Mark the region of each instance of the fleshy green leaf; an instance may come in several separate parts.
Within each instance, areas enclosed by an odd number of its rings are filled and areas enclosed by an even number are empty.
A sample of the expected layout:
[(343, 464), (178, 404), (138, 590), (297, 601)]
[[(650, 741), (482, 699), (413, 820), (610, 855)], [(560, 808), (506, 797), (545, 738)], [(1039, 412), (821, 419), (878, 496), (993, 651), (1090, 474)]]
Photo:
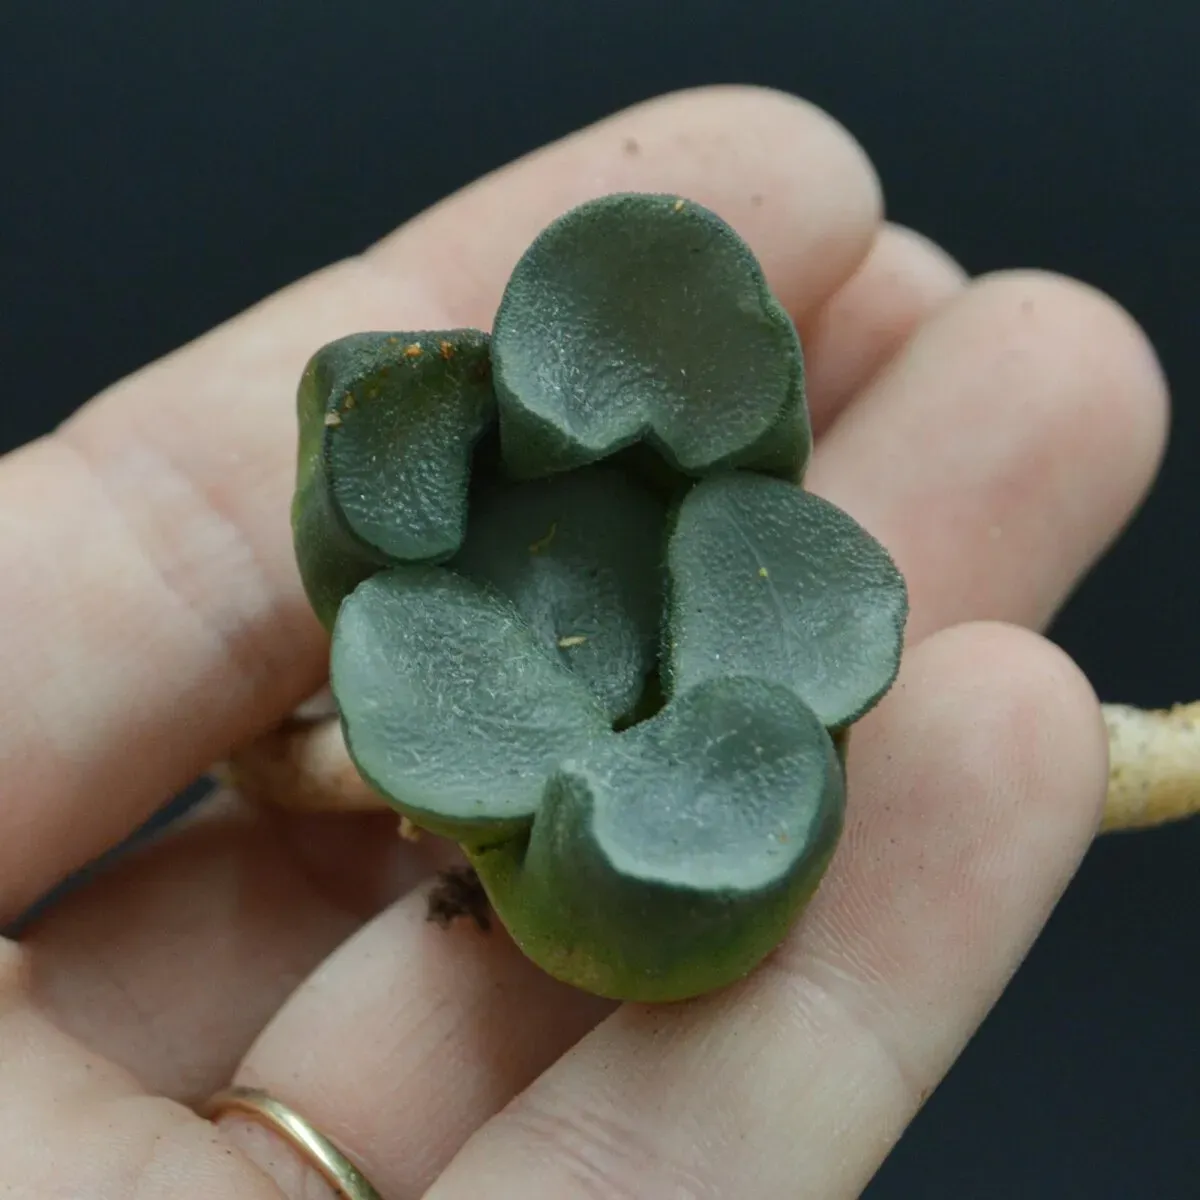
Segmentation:
[(844, 780), (833, 742), (820, 721), (790, 688), (745, 677), (709, 680), (675, 699), (655, 718), (602, 741), (562, 766), (552, 778), (523, 855), (514, 843), (477, 853), (472, 858), (500, 916), (524, 951), (550, 973), (588, 991), (626, 1000), (671, 1001), (714, 989), (745, 975), (775, 947), (815, 889), (835, 848), (844, 818)]
[(742, 466), (799, 479), (811, 445), (800, 344), (791, 321), (766, 284), (760, 265), (738, 235), (710, 210), (671, 196), (625, 194), (604, 197), (573, 209), (546, 229), (523, 255), (510, 279), (494, 323), (492, 349), (504, 461), (514, 475), (531, 478), (595, 461), (645, 436), (679, 471), (695, 476), (723, 467)]
[(442, 566), (397, 566), (362, 582), (340, 607), (332, 639), (331, 686), (341, 714), (348, 752), (365, 779), (421, 827), (471, 843), (514, 835), (527, 823), (538, 804), (546, 777), (564, 756), (584, 752), (595, 737), (608, 732), (608, 721), (587, 688), (538, 642), (510, 601)]
[(588, 684), (613, 721), (631, 714), (656, 663), (663, 596), (665, 504), (614, 469), (590, 468), (551, 479), (501, 486), (483, 494), (473, 506), (463, 547), (451, 565), (469, 577), (491, 584), (514, 602), (541, 643)]
[(897, 673), (907, 613), (907, 593), (903, 578), (880, 543), (837, 506), (783, 481), (742, 472), (698, 483), (682, 502), (668, 545), (667, 679), (672, 690), (684, 691), (715, 675), (745, 674), (776, 681), (793, 689), (830, 728), (846, 725), (866, 712), (889, 688)]
[(355, 334), (326, 345), (309, 361), (299, 388), (300, 455), (293, 523), (297, 559), (310, 601), (321, 621), (330, 627), (340, 603), (359, 581), (391, 562), (443, 561), (461, 545), (465, 525), (471, 452), (495, 417), (487, 336), (471, 329), (440, 332)]

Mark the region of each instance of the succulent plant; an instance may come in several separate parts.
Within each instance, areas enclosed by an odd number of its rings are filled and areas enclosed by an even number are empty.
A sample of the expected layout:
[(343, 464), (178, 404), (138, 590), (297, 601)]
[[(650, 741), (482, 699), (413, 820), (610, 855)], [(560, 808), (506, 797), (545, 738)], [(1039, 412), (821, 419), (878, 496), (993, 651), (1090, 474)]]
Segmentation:
[(299, 387), (300, 457), (293, 517), (298, 566), (315, 612), (332, 633), (330, 676), (347, 749), (362, 778), (418, 827), (460, 842), (515, 943), (548, 973), (584, 989), (618, 999), (666, 1002), (713, 990), (746, 974), (777, 946), (819, 883), (843, 828), (845, 732), (885, 694), (897, 673), (907, 609), (906, 585), (884, 548), (845, 513), (801, 486), (811, 442), (800, 340), (748, 247), (715, 213), (675, 196), (621, 194), (586, 203), (553, 222), (516, 263), (489, 335), (475, 330), (353, 334), (320, 349), (308, 364)]

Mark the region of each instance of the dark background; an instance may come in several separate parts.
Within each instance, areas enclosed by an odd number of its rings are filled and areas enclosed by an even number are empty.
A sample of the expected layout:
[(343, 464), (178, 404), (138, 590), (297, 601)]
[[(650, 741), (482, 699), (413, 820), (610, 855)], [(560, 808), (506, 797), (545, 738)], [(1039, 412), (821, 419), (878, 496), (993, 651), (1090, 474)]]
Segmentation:
[[(1196, 219), (1200, 189), (1199, 8), (1185, 0), (996, 0), (699, 0), (650, 10), (646, 0), (367, 2), (13, 3), (0, 8), (0, 330), (3, 353), (0, 449), (45, 432), (93, 392), (299, 275), (353, 251), (484, 170), (622, 106), (674, 87), (717, 82), (765, 83), (802, 94), (830, 110), (862, 140), (882, 173), (892, 216), (935, 237), (971, 271), (1034, 265), (1074, 274), (1112, 293), (1144, 324), (1163, 359), (1176, 397), (1173, 443), (1164, 475), (1143, 514), (1070, 605), (1051, 634), (1082, 664), (1104, 698), (1155, 706), (1200, 696), (1200, 623), (1196, 619), (1200, 351)], [(1016, 981), (868, 1192), (872, 1200), (1188, 1198), (1200, 1197), (1200, 949), (1196, 940), (1200, 822), (1172, 829), (1099, 841)]]

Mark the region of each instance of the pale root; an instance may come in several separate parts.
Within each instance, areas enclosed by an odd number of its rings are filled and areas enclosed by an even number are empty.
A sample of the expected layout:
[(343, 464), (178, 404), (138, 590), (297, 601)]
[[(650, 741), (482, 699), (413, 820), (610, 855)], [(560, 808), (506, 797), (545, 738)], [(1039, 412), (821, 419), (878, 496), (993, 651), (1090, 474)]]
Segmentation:
[(1200, 701), (1166, 710), (1145, 710), (1123, 705), (1105, 705), (1103, 709), (1109, 737), (1109, 777), (1107, 798), (1101, 826), (1102, 831), (1129, 830), (1153, 827), (1200, 813)]

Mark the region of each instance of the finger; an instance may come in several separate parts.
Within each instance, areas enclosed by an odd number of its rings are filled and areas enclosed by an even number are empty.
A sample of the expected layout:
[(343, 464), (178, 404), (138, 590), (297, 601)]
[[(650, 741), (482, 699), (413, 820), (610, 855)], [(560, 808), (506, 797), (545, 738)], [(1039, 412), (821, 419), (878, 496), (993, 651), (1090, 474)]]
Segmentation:
[(606, 121), (470, 188), (366, 255), (313, 276), (117, 387), (85, 408), (58, 436), (16, 453), (0, 470), (0, 556), (6, 579), (0, 609), (8, 699), (0, 726), (8, 803), (0, 807), (0, 920), (20, 910), (55, 879), (115, 841), (231, 745), (267, 727), (314, 688), (322, 675), (325, 643), (304, 599), (293, 560), (288, 515), (294, 468), (294, 390), (305, 360), (324, 341), (359, 329), (488, 325), (508, 270), (536, 232), (566, 206), (598, 193), (623, 189), (679, 191), (719, 211), (747, 237), (781, 297), (802, 318), (852, 274), (871, 243), (879, 212), (878, 186), (862, 152), (839, 126), (807, 104), (758, 89), (722, 89), (667, 97)]
[(994, 1001), (1043, 923), (1090, 841), (1105, 787), (1105, 742), (1097, 705), (1085, 680), (1066, 658), (1033, 635), (1005, 627), (969, 626), (938, 634), (913, 653), (895, 698), (864, 731), (852, 771), (850, 823), (828, 878), (801, 926), (761, 972), (724, 993), (669, 1008), (627, 1006), (587, 1037), (472, 1139), (427, 1199), (524, 1196), (654, 1198), (668, 1195), (856, 1197)]
[[(1050, 589), (1068, 586), (1143, 491), (1162, 441), (1162, 382), (1141, 337), (1115, 307), (1074, 284), (1023, 276), (976, 284), (925, 326), (863, 399), (890, 431), (891, 442), (872, 443), (873, 427), (850, 440), (857, 407), (829, 435), (851, 480), (844, 488), (823, 448), (815, 468), (826, 491), (880, 525), (907, 570), (914, 601), (914, 643), (970, 606), (1031, 619), (1062, 599)], [(373, 1139), (383, 1139), (404, 1158), (406, 1187), (427, 1185), (431, 1166), (506, 1096), (514, 1094), (570, 1044), (549, 1034), (549, 1019), (574, 1030), (594, 1016), (593, 1001), (549, 984), (515, 953), (502, 989), (460, 965), (471, 956), (452, 938), (471, 939), (467, 930), (446, 937), (423, 926), (419, 894), (383, 914), (323, 967), (318, 989), (300, 989), (253, 1048), (244, 1067), (250, 1080), (280, 1080), (294, 1061), (294, 1047), (336, 1027), (347, 1030), (338, 1054), (312, 1055), (303, 1075), (288, 1076), (297, 1091), (362, 1096), (345, 1121)], [(456, 1057), (451, 1075), (443, 1069), (441, 1046), (486, 1046), (497, 1029), (504, 1029), (505, 1056)], [(1035, 328), (999, 319), (1010, 305), (1019, 314), (1031, 298), (1037, 308), (1064, 305), (1065, 313), (1043, 312)], [(892, 504), (877, 479), (894, 459), (899, 485)], [(1004, 556), (995, 551), (987, 532), (999, 524), (1010, 532)], [(948, 480), (932, 498), (909, 480)], [(992, 390), (998, 365), (1009, 362), (999, 398)], [(389, 1089), (390, 1103), (366, 1109), (379, 1088)], [(437, 1023), (432, 1041), (408, 1033)], [(384, 1028), (407, 1031), (402, 1039), (379, 1040)], [(873, 471), (858, 472), (857, 453), (873, 460)], [(1077, 490), (1064, 509), (1060, 495), (1068, 483)], [(1084, 418), (1095, 428), (1082, 438), (1075, 427)], [(960, 342), (971, 348), (965, 361), (953, 351)], [(365, 1028), (375, 1033), (360, 1044), (352, 1036)], [(908, 405), (917, 405), (919, 419), (906, 419)]]
[(250, 807), (225, 794), (135, 853), (35, 922), (22, 939), (29, 956), (29, 984), (33, 1000), (62, 1030), (133, 1074), (148, 1092), (194, 1104), (226, 1083), (254, 1038), (288, 996), (319, 963), (365, 921), (457, 855), (449, 844), (431, 838), (414, 845), (398, 838), (395, 820), (384, 815), (285, 818), (282, 814)]
[[(141, 1200), (175, 1200), (182, 1196), (217, 1196), (231, 1200), (281, 1200), (281, 1194), (269, 1176), (231, 1146), (218, 1130), (181, 1106), (146, 1095), (128, 1074), (74, 1042), (34, 1009), (28, 998), (21, 955), (15, 946), (0, 939), (0, 1168), (0, 1194), (17, 1198), (136, 1197)], [(319, 1200), (316, 1191), (305, 1194), (312, 1200)]]
[(1166, 388), (1153, 351), (1137, 325), (1109, 299), (1075, 281), (1025, 271), (980, 279), (934, 316), (840, 418), (819, 447), (807, 480), (812, 489), (846, 508), (889, 547), (910, 584), (910, 640), (959, 621), (989, 618), (1042, 628), (1132, 514), (1153, 478), (1163, 453), (1167, 420)]
[(877, 375), (923, 322), (961, 292), (967, 281), (964, 271), (945, 251), (920, 234), (897, 224), (883, 225), (871, 251), (853, 276), (825, 306), (812, 324), (806, 343), (807, 382), (814, 433), (821, 435), (845, 407)]
[[(49, 913), (30, 933), (36, 996), (63, 1027), (111, 1059), (130, 1067), (150, 1090), (191, 1101), (229, 1077), (270, 1014), (281, 1004), (291, 983), (318, 965), (345, 933), (341, 924), (292, 917), (311, 903), (325, 912), (325, 895), (287, 894), (274, 921), (265, 906), (254, 907), (254, 920), (238, 921), (235, 895), (246, 880), (221, 865), (225, 853), (253, 862), (264, 853), (261, 825), (240, 816), (217, 838), (210, 822), (190, 845), (191, 831), (182, 830), (161, 850), (105, 875), (100, 887), (83, 890)], [(907, 230), (885, 225), (860, 270), (815, 315), (806, 353), (813, 408), (830, 418), (859, 380), (873, 376), (892, 350), (897, 337), (961, 286), (960, 273), (943, 253)], [(319, 837), (304, 842), (307, 863), (320, 860), (320, 878), (334, 878), (339, 870), (371, 870), (372, 846), (355, 841), (356, 868), (339, 846), (324, 848)], [(287, 855), (286, 839), (271, 831), (268, 846)], [(313, 871), (288, 871), (288, 879), (303, 884)], [(260, 886), (267, 889), (275, 868), (266, 868)], [(239, 1005), (225, 1004), (222, 998), (237, 991)], [(386, 852), (393, 852), (398, 840), (384, 837)], [(180, 972), (180, 963), (199, 964), (195, 971)], [(156, 1013), (152, 1026), (141, 1017), (146, 1010)]]
[(403, 1200), (420, 1196), (475, 1129), (612, 1011), (612, 1003), (567, 988), (531, 966), (495, 921), (486, 933), (467, 920), (443, 929), (427, 920), (427, 889), (422, 887), (379, 916), (329, 957), (280, 1010), (253, 1046), (233, 1078), (241, 1085), (267, 1088), (343, 1142), (385, 1194)]

